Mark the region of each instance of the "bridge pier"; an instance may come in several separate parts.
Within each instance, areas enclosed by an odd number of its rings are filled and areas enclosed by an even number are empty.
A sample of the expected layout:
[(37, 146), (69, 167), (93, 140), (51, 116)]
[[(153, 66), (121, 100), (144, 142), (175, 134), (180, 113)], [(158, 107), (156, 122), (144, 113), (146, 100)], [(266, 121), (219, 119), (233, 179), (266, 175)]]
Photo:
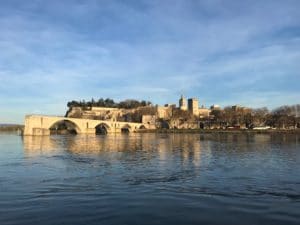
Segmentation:
[(94, 128), (86, 128), (85, 133), (86, 134), (95, 134), (96, 133), (96, 129)]
[(111, 131), (107, 131), (110, 133), (121, 133), (121, 129), (116, 127), (113, 128), (109, 130)]
[(50, 135), (50, 131), (49, 129), (41, 128), (32, 128), (32, 134), (30, 135), (37, 136)]

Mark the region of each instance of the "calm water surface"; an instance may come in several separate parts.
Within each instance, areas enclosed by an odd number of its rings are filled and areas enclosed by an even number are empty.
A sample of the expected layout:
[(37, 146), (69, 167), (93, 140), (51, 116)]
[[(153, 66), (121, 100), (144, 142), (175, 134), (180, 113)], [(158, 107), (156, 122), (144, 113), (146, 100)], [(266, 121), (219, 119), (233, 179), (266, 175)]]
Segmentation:
[(253, 134), (249, 135), (217, 134), (131, 134), (129, 135), (95, 136), (79, 136), (22, 137), (14, 135), (0, 135), (0, 224), (41, 224), (45, 225), (72, 224), (138, 224), (266, 224), (300, 224), (300, 135), (271, 135)]

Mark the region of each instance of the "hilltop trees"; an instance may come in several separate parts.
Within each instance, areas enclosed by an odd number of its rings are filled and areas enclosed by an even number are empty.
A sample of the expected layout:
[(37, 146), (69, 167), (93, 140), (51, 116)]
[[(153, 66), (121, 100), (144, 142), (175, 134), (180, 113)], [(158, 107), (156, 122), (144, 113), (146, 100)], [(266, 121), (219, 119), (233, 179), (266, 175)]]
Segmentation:
[(107, 98), (106, 99), (100, 98), (100, 99), (96, 101), (92, 98), (92, 100), (86, 102), (85, 100), (79, 101), (77, 101), (73, 100), (67, 103), (67, 105), (69, 108), (74, 107), (80, 107), (84, 108), (95, 107), (100, 107), (119, 108), (124, 108), (129, 109), (136, 108), (142, 106), (147, 106), (151, 105), (151, 102), (143, 100), (141, 101), (131, 99), (122, 101), (118, 103), (119, 102), (115, 102), (113, 99)]
[(118, 108), (123, 108), (127, 109), (136, 108), (138, 107), (151, 105), (151, 102), (148, 102), (144, 100), (140, 101), (131, 99), (123, 101), (122, 101), (118, 103)]

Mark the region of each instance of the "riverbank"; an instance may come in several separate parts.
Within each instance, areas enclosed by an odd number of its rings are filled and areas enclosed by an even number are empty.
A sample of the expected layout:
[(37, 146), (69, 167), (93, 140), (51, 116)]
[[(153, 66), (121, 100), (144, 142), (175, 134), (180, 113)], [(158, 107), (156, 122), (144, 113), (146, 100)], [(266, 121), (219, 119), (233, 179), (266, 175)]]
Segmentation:
[(9, 124), (4, 124), (6, 125), (0, 125), (0, 130), (1, 134), (3, 131), (3, 133), (10, 132), (20, 132), (24, 129), (24, 125), (19, 125), (11, 124), (13, 125)]
[(232, 130), (228, 129), (229, 130), (221, 129), (150, 129), (152, 130), (146, 129), (141, 129), (143, 130), (138, 130), (137, 133), (220, 133), (239, 134), (243, 133), (248, 134), (246, 133), (252, 134), (250, 133), (257, 134), (274, 134), (278, 133), (295, 134), (300, 134), (300, 129), (289, 130), (277, 129), (260, 130), (244, 129), (236, 129)]

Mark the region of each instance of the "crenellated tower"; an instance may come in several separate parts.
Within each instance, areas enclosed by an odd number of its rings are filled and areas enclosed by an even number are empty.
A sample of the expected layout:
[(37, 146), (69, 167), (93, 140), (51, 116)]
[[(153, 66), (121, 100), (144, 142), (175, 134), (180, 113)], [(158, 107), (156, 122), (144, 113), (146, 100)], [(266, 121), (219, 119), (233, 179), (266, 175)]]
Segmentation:
[(187, 100), (182, 94), (181, 97), (179, 100), (179, 108), (182, 110), (187, 110)]

